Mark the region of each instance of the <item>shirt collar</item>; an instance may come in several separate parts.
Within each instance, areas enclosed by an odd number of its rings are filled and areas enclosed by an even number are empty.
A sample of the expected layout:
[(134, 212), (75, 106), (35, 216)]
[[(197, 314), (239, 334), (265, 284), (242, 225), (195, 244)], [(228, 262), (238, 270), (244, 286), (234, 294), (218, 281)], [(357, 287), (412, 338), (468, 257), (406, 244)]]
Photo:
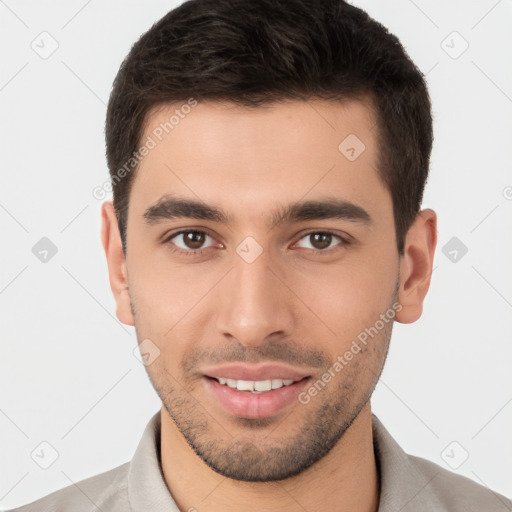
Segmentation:
[(380, 478), (380, 496), (378, 512), (404, 512), (422, 510), (445, 510), (428, 487), (430, 483), (435, 477), (437, 473), (430, 477), (421, 474), (411, 462), (411, 456), (405, 453), (376, 416), (372, 413), (372, 423), (374, 450)]
[[(410, 510), (438, 510), (439, 503), (433, 495), (426, 490), (431, 480), (417, 471), (410, 461), (410, 456), (405, 453), (385, 428), (377, 417), (372, 414), (372, 424), (374, 448), (380, 479), (380, 496), (378, 512), (406, 512)], [(160, 441), (161, 423), (160, 410), (149, 420), (130, 465), (128, 476), (128, 495), (132, 512), (145, 512), (149, 510), (156, 512), (180, 512), (164, 480), (160, 462)]]
[(159, 410), (150, 420), (146, 427), (130, 465), (128, 476), (128, 497), (133, 512), (146, 512), (150, 510), (156, 512), (180, 512), (170, 493), (165, 481), (161, 467), (160, 456), (161, 414)]

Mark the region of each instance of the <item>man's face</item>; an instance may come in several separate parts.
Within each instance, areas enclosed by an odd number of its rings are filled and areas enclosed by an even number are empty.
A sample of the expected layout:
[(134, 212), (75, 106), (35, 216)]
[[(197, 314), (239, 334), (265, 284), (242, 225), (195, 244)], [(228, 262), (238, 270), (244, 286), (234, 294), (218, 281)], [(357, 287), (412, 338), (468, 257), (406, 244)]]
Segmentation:
[[(140, 163), (131, 189), (128, 214), (126, 268), (130, 304), (120, 306), (123, 321), (135, 324), (139, 344), (144, 340), (150, 354), (160, 354), (147, 367), (148, 374), (169, 415), (195, 452), (214, 470), (233, 479), (254, 481), (279, 480), (299, 473), (328, 453), (367, 403), (384, 364), (393, 322), (378, 322), (396, 303), (400, 261), (397, 253), (391, 195), (378, 177), (375, 117), (364, 102), (286, 102), (253, 110), (229, 104), (199, 103), (159, 142), (153, 131), (169, 120), (179, 104), (151, 113), (141, 142), (151, 136), (157, 144)], [(175, 198), (199, 202), (222, 211), (229, 219), (173, 216), (174, 206), (164, 201)], [(296, 380), (291, 386), (260, 393), (233, 389), (210, 377), (260, 381)], [(345, 202), (338, 216), (323, 215), (312, 207), (273, 225), (278, 215), (295, 202)], [(325, 387), (317, 384), (317, 394), (310, 388), (324, 376)], [(371, 328), (365, 344), (359, 334)], [(272, 364), (280, 366), (264, 373), (260, 370)], [(180, 209), (180, 215), (191, 215), (192, 209)], [(352, 349), (353, 357), (349, 360), (343, 355)]]

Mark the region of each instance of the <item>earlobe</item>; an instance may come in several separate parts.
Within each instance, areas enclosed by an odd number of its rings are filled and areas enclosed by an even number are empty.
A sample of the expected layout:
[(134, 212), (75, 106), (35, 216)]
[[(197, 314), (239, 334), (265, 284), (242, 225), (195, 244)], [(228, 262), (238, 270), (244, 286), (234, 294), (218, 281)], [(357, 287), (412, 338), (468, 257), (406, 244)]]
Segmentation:
[(116, 302), (116, 314), (119, 320), (124, 324), (134, 326), (134, 321), (129, 297), (125, 255), (122, 249), (121, 237), (119, 231), (117, 219), (113, 205), (111, 201), (107, 201), (103, 203), (101, 212), (102, 218), (102, 224), (101, 237), (107, 261), (110, 286)]
[(403, 308), (396, 314), (396, 321), (403, 323), (411, 323), (419, 319), (422, 313), (424, 299), (429, 289), (433, 265), (434, 254), (437, 242), (437, 216), (433, 210), (426, 209), (419, 212), (415, 221), (409, 230), (406, 237), (403, 255), (400, 262), (400, 273), (399, 302)]

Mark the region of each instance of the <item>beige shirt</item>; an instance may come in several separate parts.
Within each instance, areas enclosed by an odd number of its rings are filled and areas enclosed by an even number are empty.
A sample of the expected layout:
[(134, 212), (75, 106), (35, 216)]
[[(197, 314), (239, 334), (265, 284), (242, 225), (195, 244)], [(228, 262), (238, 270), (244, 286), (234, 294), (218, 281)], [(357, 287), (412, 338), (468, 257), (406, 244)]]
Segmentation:
[[(381, 490), (378, 512), (512, 512), (512, 501), (467, 478), (448, 471), (430, 461), (406, 454), (386, 430), (376, 416), (372, 414), (372, 422), (375, 452), (381, 480)], [(50, 494), (30, 504), (17, 508), (17, 512), (180, 512), (167, 487), (160, 467), (160, 411), (150, 419), (131, 461), (108, 471), (86, 479)]]

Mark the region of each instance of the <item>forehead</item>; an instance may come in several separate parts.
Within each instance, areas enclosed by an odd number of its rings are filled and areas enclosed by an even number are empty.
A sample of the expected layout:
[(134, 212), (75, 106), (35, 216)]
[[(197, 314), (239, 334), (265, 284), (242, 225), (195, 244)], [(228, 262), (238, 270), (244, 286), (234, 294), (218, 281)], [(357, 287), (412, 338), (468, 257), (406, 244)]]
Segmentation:
[(148, 114), (141, 142), (152, 146), (140, 162), (134, 180), (130, 202), (140, 203), (141, 209), (166, 194), (174, 193), (217, 205), (222, 204), (226, 210), (243, 208), (247, 215), (260, 215), (271, 207), (300, 199), (314, 199), (314, 195), (336, 195), (358, 202), (367, 202), (371, 195), (389, 196), (378, 175), (377, 168), (378, 153), (376, 133), (376, 117), (370, 101), (353, 101), (339, 102), (321, 100), (289, 101), (250, 108), (227, 102), (185, 102), (161, 106)]
[(142, 140), (152, 137), (158, 145), (165, 146), (174, 140), (176, 144), (187, 143), (181, 148), (186, 151), (199, 150), (211, 159), (217, 156), (224, 157), (226, 152), (241, 151), (246, 154), (252, 148), (261, 157), (266, 154), (273, 158), (278, 156), (275, 151), (282, 155), (284, 150), (289, 150), (287, 158), (307, 156), (313, 147), (337, 156), (339, 150), (337, 142), (341, 142), (349, 135), (357, 137), (369, 150), (367, 155), (373, 152), (377, 116), (371, 98), (362, 100), (330, 101), (317, 99), (306, 101), (294, 101), (290, 100), (253, 107), (247, 107), (224, 101), (212, 101), (200, 102), (189, 100), (169, 105), (159, 105), (147, 113)]

